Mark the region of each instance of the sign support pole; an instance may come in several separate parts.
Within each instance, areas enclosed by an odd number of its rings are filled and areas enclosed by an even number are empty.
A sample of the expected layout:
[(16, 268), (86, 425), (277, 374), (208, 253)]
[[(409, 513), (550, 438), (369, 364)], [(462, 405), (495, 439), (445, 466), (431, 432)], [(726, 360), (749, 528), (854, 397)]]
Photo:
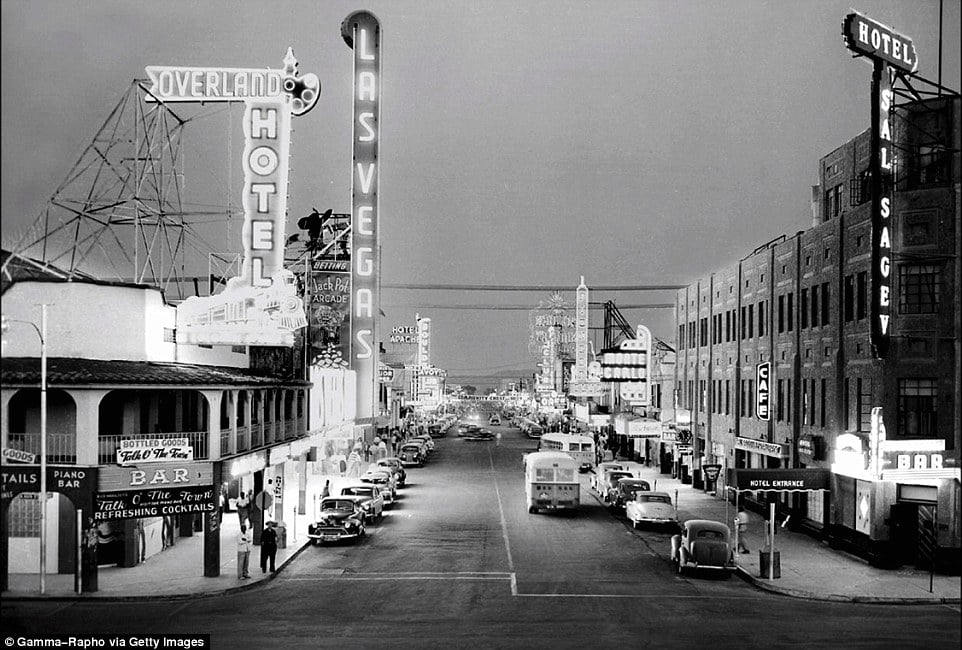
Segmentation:
[(773, 500), (769, 505), (769, 533), (770, 537), (769, 552), (769, 579), (774, 581), (775, 549), (775, 503)]
[(47, 305), (42, 303), (41, 308), (40, 339), (41, 355), (40, 428), (40, 502), (41, 506), (40, 517), (40, 594), (45, 595), (46, 567), (47, 533), (46, 529), (47, 521), (47, 386), (46, 369), (47, 365), (46, 352), (46, 329)]

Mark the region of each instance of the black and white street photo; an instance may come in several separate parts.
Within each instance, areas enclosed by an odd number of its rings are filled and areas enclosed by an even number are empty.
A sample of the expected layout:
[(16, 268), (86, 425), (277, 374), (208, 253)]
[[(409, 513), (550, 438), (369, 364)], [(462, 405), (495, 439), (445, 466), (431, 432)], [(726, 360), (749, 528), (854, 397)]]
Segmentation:
[(697, 648), (959, 648), (962, 638), (962, 6), (960, 0), (347, 0), (4, 0), (0, 5), (0, 352), (0, 610), (4, 648), (472, 649)]

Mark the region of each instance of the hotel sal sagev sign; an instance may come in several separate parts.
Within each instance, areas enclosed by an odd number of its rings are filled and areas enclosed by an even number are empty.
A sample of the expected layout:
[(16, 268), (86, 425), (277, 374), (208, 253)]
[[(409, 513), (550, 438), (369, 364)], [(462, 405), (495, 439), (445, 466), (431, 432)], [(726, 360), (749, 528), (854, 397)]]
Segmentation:
[(292, 50), (288, 48), (282, 70), (197, 67), (147, 66), (146, 71), (151, 83), (147, 93), (147, 102), (243, 102), (245, 106), (243, 124), (245, 143), (242, 161), (245, 177), (242, 199), (245, 217), (242, 230), (243, 262), (241, 274), (229, 280), (223, 292), (212, 296), (187, 298), (177, 309), (177, 339), (179, 343), (211, 345), (252, 345), (293, 346), (294, 331), (307, 325), (302, 299), (297, 294), (293, 272), (284, 269), (290, 147), (291, 117), (305, 114), (314, 106), (320, 94), (320, 84), (315, 74), (299, 75)]

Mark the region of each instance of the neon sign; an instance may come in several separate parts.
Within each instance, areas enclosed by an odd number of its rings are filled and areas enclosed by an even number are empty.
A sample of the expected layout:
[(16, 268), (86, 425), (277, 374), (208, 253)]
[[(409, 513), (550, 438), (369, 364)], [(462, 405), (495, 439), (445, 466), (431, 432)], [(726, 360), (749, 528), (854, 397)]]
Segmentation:
[(918, 60), (912, 40), (896, 32), (890, 28), (857, 12), (847, 14), (843, 22), (843, 36), (847, 47), (856, 52), (910, 73), (916, 72), (918, 66)]
[(768, 421), (770, 418), (770, 372), (771, 366), (770, 362), (764, 362), (756, 365), (756, 380), (757, 384), (756, 403), (756, 414), (759, 420)]
[(242, 161), (245, 177), (242, 199), (245, 215), (242, 237), (244, 256), (241, 275), (228, 280), (225, 290), (213, 296), (188, 298), (177, 309), (177, 342), (197, 344), (293, 346), (294, 331), (307, 326), (303, 303), (297, 292), (293, 273), (284, 268), (291, 122), (291, 115), (303, 115), (313, 107), (320, 95), (320, 85), (315, 74), (299, 76), (293, 52), (288, 48), (282, 71), (224, 68), (183, 68), (152, 66), (145, 68), (153, 84), (148, 92), (150, 101), (242, 101), (246, 104), (243, 122), (245, 147)]
[(362, 420), (373, 418), (377, 399), (377, 315), (379, 311), (378, 185), (379, 181), (380, 87), (380, 27), (378, 19), (368, 11), (357, 11), (347, 17), (341, 25), (342, 38), (354, 52), (352, 201), (352, 274), (351, 365), (357, 375), (357, 417)]
[(424, 367), (431, 365), (430, 359), (431, 355), (431, 318), (417, 318), (418, 338), (418, 342), (417, 365)]
[(575, 348), (574, 381), (579, 382), (587, 380), (588, 351), (589, 291), (582, 276), (581, 281), (576, 290)]

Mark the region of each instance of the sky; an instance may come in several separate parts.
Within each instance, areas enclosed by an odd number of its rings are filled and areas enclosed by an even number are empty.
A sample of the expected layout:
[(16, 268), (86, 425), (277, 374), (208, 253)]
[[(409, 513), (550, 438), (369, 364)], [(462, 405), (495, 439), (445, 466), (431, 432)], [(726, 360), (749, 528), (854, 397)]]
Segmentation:
[[(134, 78), (145, 78), (145, 65), (277, 68), (291, 45), (304, 73), (317, 73), (323, 90), (314, 110), (294, 120), (289, 197), (290, 221), (316, 208), (350, 212), (352, 53), (340, 37), (340, 24), (350, 12), (365, 8), (380, 18), (382, 65), (380, 196), (381, 283), (570, 286), (569, 301), (582, 275), (593, 286), (684, 285), (744, 256), (759, 245), (811, 225), (811, 186), (817, 182), (817, 160), (869, 126), (870, 64), (853, 58), (842, 42), (841, 21), (852, 8), (912, 38), (920, 60), (919, 75), (934, 82), (938, 75), (939, 0), (579, 0), (443, 0), (299, 1), (203, 0), (126, 1), (6, 0), (0, 4), (2, 23), (2, 223), (5, 246), (35, 220)], [(486, 385), (474, 375), (535, 373), (537, 360), (528, 353), (528, 310), (465, 307), (503, 305), (536, 306), (549, 292), (382, 290), (383, 330), (414, 323), (415, 313), (432, 318), (432, 361), (457, 382)], [(192, 206), (240, 204), (241, 113), (230, 111), (199, 127), (185, 162), (185, 195)], [(646, 324), (656, 336), (671, 341), (674, 330), (671, 309), (635, 309), (632, 305), (674, 303), (672, 291), (592, 292), (591, 301), (615, 300), (631, 325)], [(960, 0), (943, 0), (943, 84), (960, 90)], [(240, 219), (204, 222), (210, 239), (224, 251), (240, 251)]]

